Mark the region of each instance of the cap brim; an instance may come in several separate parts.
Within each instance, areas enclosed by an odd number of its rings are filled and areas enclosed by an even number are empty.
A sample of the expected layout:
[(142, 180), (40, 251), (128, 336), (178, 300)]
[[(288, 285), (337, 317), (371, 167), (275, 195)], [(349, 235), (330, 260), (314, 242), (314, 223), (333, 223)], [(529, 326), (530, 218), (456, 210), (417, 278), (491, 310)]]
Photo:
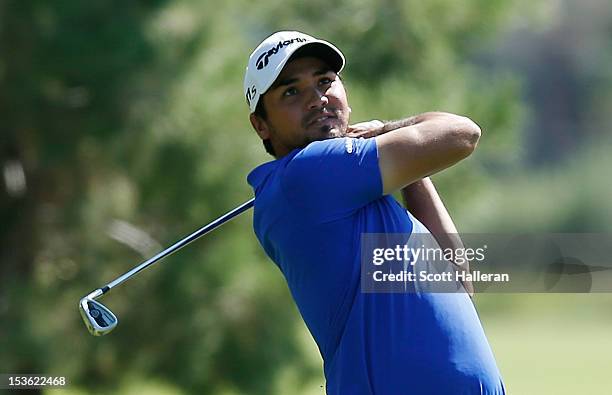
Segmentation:
[(318, 58), (324, 61), (337, 73), (341, 71), (344, 65), (344, 59), (338, 52), (325, 43), (316, 42), (312, 42), (304, 45), (296, 50), (289, 58), (287, 62), (301, 57), (308, 57), (310, 56)]

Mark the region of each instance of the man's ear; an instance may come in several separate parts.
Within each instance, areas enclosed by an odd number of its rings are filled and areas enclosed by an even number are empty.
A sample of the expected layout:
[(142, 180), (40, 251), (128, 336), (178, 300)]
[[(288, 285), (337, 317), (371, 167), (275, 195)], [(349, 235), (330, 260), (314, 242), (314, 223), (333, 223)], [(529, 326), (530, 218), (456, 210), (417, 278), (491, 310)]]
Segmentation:
[(266, 140), (270, 138), (270, 131), (267, 122), (262, 118), (254, 113), (250, 113), (250, 121), (252, 126), (262, 140)]

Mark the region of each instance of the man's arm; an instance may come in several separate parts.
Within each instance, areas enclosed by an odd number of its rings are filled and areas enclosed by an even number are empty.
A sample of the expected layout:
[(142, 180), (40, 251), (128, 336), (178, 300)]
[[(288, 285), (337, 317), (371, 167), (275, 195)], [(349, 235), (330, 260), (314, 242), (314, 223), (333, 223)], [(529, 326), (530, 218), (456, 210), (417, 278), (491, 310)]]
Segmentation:
[[(426, 226), (435, 238), (441, 248), (459, 249), (464, 247), (456, 228), (448, 212), (430, 179), (427, 176), (452, 165), (470, 154), (475, 147), (480, 136), (480, 128), (469, 119), (448, 113), (426, 113), (402, 120), (383, 123), (379, 121), (372, 121), (354, 125), (349, 128), (348, 135), (355, 137), (376, 137), (379, 150), (379, 163), (384, 155), (386, 168), (381, 167), (385, 194), (394, 191), (396, 183), (403, 184), (402, 195), (406, 206), (416, 218)], [(473, 297), (473, 287), (471, 282), (464, 282), (464, 286), (469, 295)], [(469, 271), (469, 264), (465, 263), (458, 270)], [(395, 166), (412, 166), (411, 169), (394, 169)], [(430, 157), (424, 157), (425, 152), (432, 153)], [(417, 178), (410, 182), (413, 177)], [(390, 137), (383, 140), (385, 136)]]
[[(454, 251), (465, 248), (460, 238), (456, 227), (448, 211), (444, 205), (431, 180), (427, 177), (405, 187), (401, 191), (405, 206), (420, 222), (424, 224), (434, 237), (442, 249), (450, 248)], [(465, 280), (463, 284), (468, 294), (473, 297), (474, 293), (474, 289), (471, 281)], [(461, 271), (469, 272), (469, 262), (462, 265), (456, 265), (455, 269)]]
[[(477, 145), (481, 132), (479, 127), (468, 118), (448, 113), (433, 112), (422, 114), (394, 124), (389, 122), (383, 126), (381, 134), (375, 137), (377, 145), (379, 158), (379, 165), (383, 182), (383, 190), (385, 194), (391, 193), (425, 177), (429, 176), (449, 167), (470, 155)], [(396, 126), (396, 129), (386, 130)]]

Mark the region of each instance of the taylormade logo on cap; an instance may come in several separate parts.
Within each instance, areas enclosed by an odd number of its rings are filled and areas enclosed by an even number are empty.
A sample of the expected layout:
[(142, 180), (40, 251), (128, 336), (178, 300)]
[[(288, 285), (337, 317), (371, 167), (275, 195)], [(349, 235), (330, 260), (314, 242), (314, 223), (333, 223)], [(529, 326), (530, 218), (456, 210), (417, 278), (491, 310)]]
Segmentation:
[(280, 49), (286, 46), (288, 46), (296, 42), (298, 43), (307, 42), (308, 40), (304, 38), (298, 38), (295, 38), (281, 42), (279, 41), (277, 45), (269, 50), (264, 52), (258, 58), (256, 62), (257, 69), (260, 70), (266, 66), (267, 66), (269, 61), (269, 57), (277, 54)]
[(273, 34), (267, 38), (251, 53), (245, 73), (244, 86), (245, 98), (252, 114), (255, 110), (259, 99), (272, 85), (292, 55), (299, 49), (306, 46), (318, 46), (315, 56), (318, 56), (325, 60), (333, 70), (339, 73), (344, 66), (345, 60), (343, 54), (334, 46), (330, 43), (296, 31), (282, 31)]

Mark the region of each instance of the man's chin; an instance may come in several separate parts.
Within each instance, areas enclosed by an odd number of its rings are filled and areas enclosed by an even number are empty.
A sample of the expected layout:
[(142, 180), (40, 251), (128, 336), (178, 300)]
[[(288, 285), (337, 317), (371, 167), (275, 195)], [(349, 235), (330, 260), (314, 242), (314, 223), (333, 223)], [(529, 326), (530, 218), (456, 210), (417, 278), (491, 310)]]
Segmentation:
[(325, 125), (315, 129), (308, 133), (308, 137), (300, 148), (304, 148), (311, 143), (316, 141), (320, 141), (337, 138), (345, 137), (347, 132), (334, 125)]
[(336, 138), (345, 136), (347, 131), (342, 129), (338, 126), (334, 125), (324, 125), (319, 128), (318, 133), (314, 134), (322, 137), (318, 140), (320, 140)]

